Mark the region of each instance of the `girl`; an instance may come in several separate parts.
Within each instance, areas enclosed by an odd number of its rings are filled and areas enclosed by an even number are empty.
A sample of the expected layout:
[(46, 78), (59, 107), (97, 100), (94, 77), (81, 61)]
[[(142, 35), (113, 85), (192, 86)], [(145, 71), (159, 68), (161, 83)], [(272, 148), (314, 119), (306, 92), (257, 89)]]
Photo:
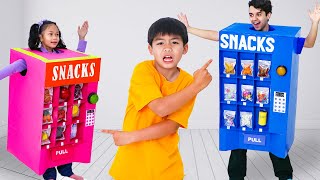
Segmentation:
[[(61, 33), (58, 27), (55, 22), (44, 20), (32, 25), (30, 29), (30, 33), (28, 43), (30, 49), (35, 50), (39, 50), (43, 52), (50, 53), (60, 53), (59, 49), (66, 49), (66, 46), (61, 38)], [(81, 27), (82, 28), (78, 27), (79, 42), (77, 50), (83, 52), (84, 52), (86, 48), (86, 44), (85, 37), (88, 31), (88, 23), (86, 20)], [(63, 165), (57, 166), (58, 171), (62, 176), (66, 176), (75, 179), (79, 180), (83, 180), (83, 177), (77, 175), (72, 172), (72, 163)], [(47, 169), (43, 175), (44, 180), (55, 180), (57, 176), (55, 167)]]
[[(66, 49), (66, 46), (61, 38), (61, 33), (58, 27), (55, 22), (44, 20), (37, 23), (33, 24), (30, 29), (28, 44), (29, 48), (33, 50), (38, 50), (47, 53), (60, 53), (58, 49)], [(19, 72), (23, 75), (25, 75), (27, 71), (27, 66), (25, 60), (20, 59), (7, 66), (0, 70), (0, 80), (13, 74)], [(78, 26), (78, 30), (79, 40), (77, 51), (83, 52), (85, 51), (87, 42), (85, 41), (85, 37), (88, 31), (88, 21), (85, 21), (82, 26)]]
[[(30, 49), (35, 50), (39, 50), (43, 52), (54, 53), (60, 53), (58, 49), (66, 49), (66, 46), (61, 38), (61, 33), (58, 27), (55, 22), (50, 21), (46, 20), (44, 20), (32, 25), (30, 29), (30, 33), (28, 43)], [(79, 42), (77, 50), (83, 52), (85, 51), (86, 47), (86, 41), (84, 40), (88, 30), (88, 23), (89, 22), (85, 21), (80, 29), (80, 27), (78, 27)]]
[[(48, 20), (44, 20), (37, 23), (33, 24), (30, 29), (30, 33), (28, 41), (28, 45), (31, 50), (38, 50), (42, 52), (49, 53), (61, 53), (60, 49), (66, 49), (66, 46), (63, 41), (61, 37), (61, 33), (56, 23)], [(25, 60), (21, 59), (9, 65), (1, 70), (0, 71), (0, 80), (15, 73), (19, 72), (23, 75), (25, 75), (27, 71), (27, 66)], [(83, 52), (85, 51), (87, 42), (85, 41), (85, 37), (88, 31), (88, 23), (86, 20), (81, 27), (79, 25), (78, 29), (79, 41), (77, 50)], [(72, 163), (61, 165), (56, 167), (62, 176), (66, 176), (78, 180), (83, 180), (83, 177), (80, 176), (73, 173), (72, 168)], [(55, 167), (47, 169), (43, 175), (44, 180), (55, 180), (57, 175)]]

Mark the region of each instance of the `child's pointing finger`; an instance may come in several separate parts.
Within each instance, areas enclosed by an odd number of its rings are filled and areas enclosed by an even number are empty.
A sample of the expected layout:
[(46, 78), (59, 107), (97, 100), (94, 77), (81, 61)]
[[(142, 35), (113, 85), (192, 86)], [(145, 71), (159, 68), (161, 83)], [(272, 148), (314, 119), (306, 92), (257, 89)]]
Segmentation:
[(113, 134), (117, 131), (116, 130), (112, 130), (104, 129), (100, 131), (107, 134)]
[(202, 70), (207, 69), (207, 68), (211, 63), (213, 60), (211, 59), (207, 61), (205, 65), (201, 67)]

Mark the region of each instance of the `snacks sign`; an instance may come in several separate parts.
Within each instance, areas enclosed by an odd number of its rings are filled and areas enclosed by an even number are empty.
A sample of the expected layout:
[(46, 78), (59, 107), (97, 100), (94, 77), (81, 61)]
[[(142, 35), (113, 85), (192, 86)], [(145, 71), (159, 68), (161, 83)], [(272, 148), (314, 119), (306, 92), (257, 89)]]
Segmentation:
[(100, 67), (100, 59), (91, 59), (89, 60), (85, 60), (67, 61), (59, 62), (47, 63), (46, 68), (46, 81), (45, 86), (48, 87), (58, 86), (62, 85), (66, 85), (82, 83), (96, 82), (99, 81)]

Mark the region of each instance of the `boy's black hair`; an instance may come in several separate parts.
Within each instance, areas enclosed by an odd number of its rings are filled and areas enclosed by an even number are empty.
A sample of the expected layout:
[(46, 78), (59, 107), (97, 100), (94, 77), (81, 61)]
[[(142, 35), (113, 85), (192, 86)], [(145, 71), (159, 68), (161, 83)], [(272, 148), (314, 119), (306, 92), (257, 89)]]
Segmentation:
[(39, 36), (48, 26), (53, 24), (56, 25), (59, 31), (59, 40), (58, 44), (56, 48), (65, 49), (66, 49), (66, 46), (63, 41), (61, 37), (61, 33), (58, 27), (55, 22), (50, 21), (46, 20), (42, 21), (41, 25), (40, 25), (37, 23), (33, 24), (30, 29), (29, 37), (28, 41), (28, 45), (31, 50), (40, 50), (40, 48), (39, 46), (41, 42), (40, 43), (40, 38)]
[(272, 5), (270, 0), (250, 0), (248, 4), (250, 8), (250, 6), (252, 6), (257, 9), (262, 9), (260, 10), (265, 11), (266, 15), (269, 13), (272, 13)]
[(153, 23), (150, 27), (148, 31), (148, 42), (151, 47), (152, 45), (152, 43), (155, 37), (160, 34), (161, 35), (180, 35), (183, 41), (183, 45), (187, 44), (188, 42), (188, 34), (186, 26), (183, 23), (176, 19), (168, 17), (165, 18), (162, 18)]

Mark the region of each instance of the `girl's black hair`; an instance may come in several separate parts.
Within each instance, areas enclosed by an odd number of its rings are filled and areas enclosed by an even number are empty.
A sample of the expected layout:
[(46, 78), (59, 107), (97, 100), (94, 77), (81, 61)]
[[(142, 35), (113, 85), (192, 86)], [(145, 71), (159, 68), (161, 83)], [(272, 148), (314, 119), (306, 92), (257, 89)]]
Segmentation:
[(176, 19), (168, 17), (164, 18), (162, 18), (153, 23), (150, 27), (148, 31), (148, 42), (151, 47), (152, 45), (152, 43), (155, 37), (159, 34), (164, 35), (168, 34), (169, 35), (178, 35), (182, 38), (183, 42), (183, 46), (184, 45), (188, 43), (188, 34), (186, 26), (183, 23)]
[(250, 6), (252, 6), (257, 9), (262, 9), (260, 10), (265, 11), (266, 15), (269, 13), (272, 13), (272, 5), (270, 0), (250, 0), (248, 4), (250, 8)]
[(45, 20), (41, 22), (44, 22), (40, 25), (37, 23), (33, 24), (30, 29), (29, 37), (28, 41), (28, 45), (31, 50), (40, 50), (40, 48), (39, 46), (41, 42), (40, 43), (40, 38), (39, 36), (48, 26), (52, 24), (56, 25), (59, 31), (59, 41), (57, 47), (54, 49), (66, 49), (66, 46), (63, 41), (61, 37), (61, 33), (58, 27), (55, 22), (49, 21), (50, 20)]

